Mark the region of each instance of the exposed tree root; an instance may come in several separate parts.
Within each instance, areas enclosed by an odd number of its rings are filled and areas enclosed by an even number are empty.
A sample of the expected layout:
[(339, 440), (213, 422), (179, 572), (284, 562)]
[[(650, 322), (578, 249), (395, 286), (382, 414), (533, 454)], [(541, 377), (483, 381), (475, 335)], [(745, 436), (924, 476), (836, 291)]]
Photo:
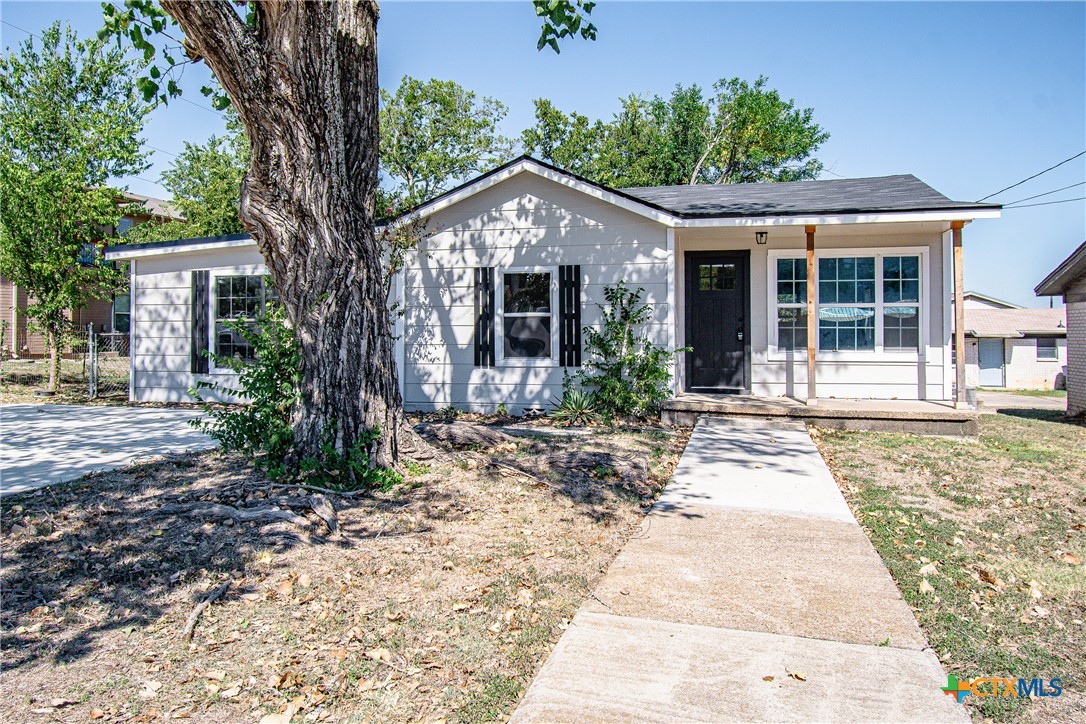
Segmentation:
[(195, 627), (200, 617), (209, 606), (226, 592), (231, 586), (233, 581), (229, 580), (215, 590), (196, 606), (190, 614), (187, 620), (181, 636), (182, 640), (186, 642), (190, 642), (193, 636)]
[(180, 514), (196, 517), (223, 520), (228, 519), (238, 522), (249, 522), (268, 523), (278, 521), (285, 521), (304, 528), (309, 526), (309, 520), (288, 510), (275, 507), (265, 507), (241, 509), (221, 504), (200, 502), (196, 503), (168, 504), (155, 510), (156, 515)]

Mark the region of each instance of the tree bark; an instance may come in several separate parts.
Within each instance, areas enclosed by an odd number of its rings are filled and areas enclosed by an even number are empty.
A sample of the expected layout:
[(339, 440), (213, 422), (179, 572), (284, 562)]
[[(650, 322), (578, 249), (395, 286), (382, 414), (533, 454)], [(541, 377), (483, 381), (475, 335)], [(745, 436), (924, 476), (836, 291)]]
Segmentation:
[(58, 374), (60, 354), (60, 336), (54, 331), (48, 331), (46, 334), (46, 341), (49, 355), (47, 385), (47, 392), (55, 394), (58, 390)]
[(380, 430), (380, 438), (369, 446), (371, 463), (385, 468), (395, 465), (403, 422), (389, 312), (383, 289), (381, 254), (373, 226), (379, 152), (376, 28), (379, 10), (374, 2), (254, 2), (255, 28), (245, 26), (231, 0), (196, 1), (162, 0), (162, 7), (183, 27), (190, 56), (204, 59), (222, 84), (247, 131), (253, 156), (242, 190), (241, 219), (258, 243), (302, 348), (301, 397), (293, 422), (298, 457), (319, 456), (325, 443), (343, 454), (370, 432)]

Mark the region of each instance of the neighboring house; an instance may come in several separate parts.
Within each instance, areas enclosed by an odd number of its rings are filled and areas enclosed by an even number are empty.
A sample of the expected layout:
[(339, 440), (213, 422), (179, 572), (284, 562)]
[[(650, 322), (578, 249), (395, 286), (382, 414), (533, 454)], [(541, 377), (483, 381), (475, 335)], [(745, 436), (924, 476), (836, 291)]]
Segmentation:
[(963, 294), (964, 306), (965, 310), (976, 309), (1019, 309), (1024, 308), (1019, 305), (973, 291), (968, 291)]
[[(0, 275), (0, 328), (3, 332), (0, 342), (0, 353), (5, 357), (39, 356), (47, 353), (44, 336), (29, 329), (29, 321), (25, 313), (28, 303), (27, 292), (5, 277)], [(92, 323), (97, 331), (127, 333), (129, 324), (129, 294), (117, 294), (110, 298), (90, 300), (84, 307), (68, 310), (75, 327), (84, 329)], [(163, 200), (126, 192), (117, 199), (117, 205), (124, 213), (115, 227), (104, 230), (104, 237), (123, 236), (132, 227), (151, 220), (174, 220), (182, 218)], [(100, 250), (94, 244), (89, 244), (80, 259), (80, 264), (95, 264), (101, 261)]]
[[(427, 202), (413, 212), (426, 222), (426, 235), (393, 283), (393, 299), (404, 312), (394, 330), (404, 403), (409, 410), (432, 410), (449, 406), (491, 412), (504, 403), (511, 411), (547, 407), (562, 392), (562, 379), (582, 362), (582, 325), (599, 326), (605, 287), (623, 280), (655, 308), (646, 332), (657, 344), (693, 350), (680, 356), (673, 384), (675, 392), (719, 392), (796, 397), (815, 404), (817, 397), (952, 400), (956, 389), (951, 353), (951, 304), (955, 290), (952, 260), (960, 250), (962, 226), (976, 218), (998, 218), (1000, 206), (952, 201), (912, 176), (779, 183), (608, 189), (525, 156)], [(240, 235), (110, 248), (106, 258), (131, 261), (133, 371), (130, 398), (143, 401), (186, 400), (195, 381), (228, 373), (207, 362), (204, 350), (246, 357), (250, 353), (223, 323), (258, 310), (266, 297), (264, 260), (250, 237)]]
[(1069, 414), (1081, 414), (1086, 412), (1086, 242), (1084, 242), (1034, 289), (1038, 296), (1061, 296), (1066, 306), (1067, 342), (1067, 410)]
[(1065, 309), (1061, 308), (1023, 308), (1012, 305), (1001, 307), (977, 304), (971, 307), (967, 296), (965, 310), (965, 323), (967, 382), (968, 386), (1021, 389), (1062, 389), (1066, 373), (1067, 353), (1067, 335)]

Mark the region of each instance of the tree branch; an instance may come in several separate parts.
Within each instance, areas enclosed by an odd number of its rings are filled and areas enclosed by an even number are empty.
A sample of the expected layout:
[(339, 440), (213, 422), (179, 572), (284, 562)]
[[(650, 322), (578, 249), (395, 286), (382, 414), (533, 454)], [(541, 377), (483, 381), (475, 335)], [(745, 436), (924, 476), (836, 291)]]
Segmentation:
[(229, 96), (243, 95), (251, 91), (259, 69), (260, 53), (256, 41), (237, 13), (231, 0), (203, 0), (197, 3), (186, 0), (161, 0), (162, 9), (174, 18), (185, 33), (185, 50), (190, 56), (194, 54), (204, 59), (226, 91)]

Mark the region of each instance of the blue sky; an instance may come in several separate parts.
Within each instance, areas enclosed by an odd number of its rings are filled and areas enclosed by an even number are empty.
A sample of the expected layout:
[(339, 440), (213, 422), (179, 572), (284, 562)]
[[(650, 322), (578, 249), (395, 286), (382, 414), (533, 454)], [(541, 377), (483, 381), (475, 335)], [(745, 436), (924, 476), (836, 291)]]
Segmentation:
[[(546, 96), (563, 109), (608, 118), (618, 107), (618, 98), (633, 92), (668, 94), (676, 83), (709, 85), (720, 77), (768, 75), (770, 85), (802, 106), (810, 106), (832, 137), (819, 154), (829, 171), (824, 178), (912, 173), (953, 199), (976, 200), (1086, 150), (1086, 3), (776, 3), (640, 3), (603, 1), (593, 13), (600, 32), (597, 42), (566, 42), (561, 55), (534, 50), (539, 28), (528, 0), (503, 3), (383, 3), (379, 30), (381, 84), (394, 88), (403, 74), (451, 79), (509, 106), (503, 131), (513, 136), (532, 123), (532, 99)], [(978, 221), (966, 228), (966, 284), (970, 288), (1023, 304), (1047, 304), (1033, 297), (1032, 287), (1086, 237), (1086, 201), (1005, 210), (1002, 220)], [(127, 183), (134, 192), (163, 195), (155, 180), (186, 140), (199, 142), (222, 129), (221, 119), (198, 93), (202, 69), (186, 77), (186, 100), (155, 111), (145, 134), (155, 166)], [(1, 2), (2, 46), (15, 45), (28, 36), (10, 25), (35, 33), (54, 20), (66, 20), (84, 34), (100, 26), (100, 4)], [(1086, 181), (1086, 156), (994, 198), (1006, 203)], [(1026, 204), (1086, 196), (1086, 187), (1078, 186)]]

